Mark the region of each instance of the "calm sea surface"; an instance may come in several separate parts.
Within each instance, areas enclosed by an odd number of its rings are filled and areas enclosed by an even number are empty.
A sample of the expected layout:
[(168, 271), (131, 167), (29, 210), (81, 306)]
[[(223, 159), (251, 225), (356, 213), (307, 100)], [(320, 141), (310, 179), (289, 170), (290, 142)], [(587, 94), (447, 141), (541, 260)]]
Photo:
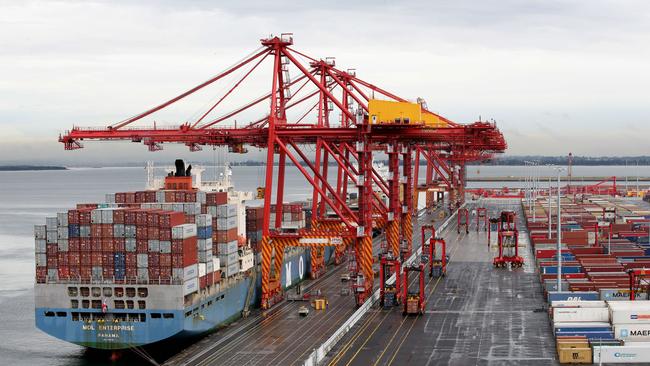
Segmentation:
[[(44, 218), (73, 207), (76, 203), (104, 201), (104, 193), (144, 189), (146, 174), (143, 168), (86, 168), (60, 171), (0, 172), (0, 340), (0, 364), (11, 365), (78, 365), (99, 364), (98, 360), (86, 354), (83, 348), (60, 341), (36, 330), (34, 323), (33, 280), (34, 276), (34, 256), (33, 225), (44, 224)], [(650, 167), (580, 167), (574, 167), (574, 176), (604, 176), (617, 175), (621, 177), (628, 175), (630, 184), (634, 184), (634, 175), (650, 176)], [(264, 172), (262, 167), (233, 167), (233, 179), (238, 190), (251, 191), (264, 183)], [(311, 195), (304, 179), (295, 168), (287, 168), (285, 201), (302, 200)], [(523, 176), (529, 173), (530, 167), (468, 167), (468, 176)], [(542, 176), (554, 174), (552, 168), (540, 167)], [(501, 187), (503, 182), (479, 183), (485, 186)], [(209, 169), (203, 176), (209, 179), (214, 176), (214, 171)], [(508, 186), (516, 186), (519, 182), (509, 182)], [(139, 363), (132, 360), (125, 363)]]

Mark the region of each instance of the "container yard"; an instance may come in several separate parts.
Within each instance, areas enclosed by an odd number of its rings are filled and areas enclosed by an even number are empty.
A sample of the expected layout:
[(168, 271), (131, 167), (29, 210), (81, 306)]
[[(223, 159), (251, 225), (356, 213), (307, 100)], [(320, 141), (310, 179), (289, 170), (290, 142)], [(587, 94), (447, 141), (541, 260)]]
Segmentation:
[[(74, 127), (58, 136), (64, 150), (80, 150), (95, 142), (136, 142), (153, 152), (178, 143), (196, 154), (207, 148), (240, 158), (255, 147), (264, 157), (256, 190), (238, 190), (227, 158), (223, 173), (209, 180), (203, 173), (212, 168), (180, 159), (161, 173), (148, 162), (142, 190), (106, 192), (102, 202), (78, 203), (34, 226), (34, 316), (37, 329), (59, 340), (87, 348), (117, 362), (127, 352), (153, 364), (184, 365), (241, 364), (302, 365), (481, 364), (650, 363), (650, 194), (616, 184), (616, 177), (578, 184), (571, 180), (571, 153), (568, 160), (568, 179), (557, 179), (556, 189), (540, 184), (540, 175), (528, 177), (522, 186), (466, 189), (468, 167), (495, 159), (509, 147), (495, 120), (458, 123), (432, 111), (422, 97), (401, 97), (357, 76), (355, 69), (340, 68), (334, 58), (315, 58), (295, 49), (292, 33), (261, 39), (258, 49), (206, 81), (129, 118), (100, 127)], [(185, 101), (209, 86), (219, 86), (224, 92), (193, 119), (176, 126), (155, 123), (155, 114)], [(159, 361), (149, 350), (182, 343), (188, 346)], [(270, 88), (261, 98), (245, 80), (253, 73)], [(289, 182), (289, 170), (296, 172), (308, 198), (293, 200), (296, 181)], [(239, 91), (238, 107), (226, 111), (220, 103)]]

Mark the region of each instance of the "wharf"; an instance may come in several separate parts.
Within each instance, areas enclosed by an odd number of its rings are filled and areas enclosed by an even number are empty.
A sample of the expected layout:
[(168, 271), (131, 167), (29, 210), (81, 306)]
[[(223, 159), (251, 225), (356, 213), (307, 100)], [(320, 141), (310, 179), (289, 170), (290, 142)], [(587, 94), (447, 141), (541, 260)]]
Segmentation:
[[(310, 280), (303, 282), (303, 291), (319, 289), (330, 303), (326, 311), (318, 311), (311, 309), (308, 317), (299, 317), (298, 308), (306, 302), (290, 302), (284, 301), (267, 311), (254, 310), (248, 318), (210, 335), (168, 360), (165, 364), (170, 366), (183, 365), (301, 365), (313, 350), (321, 344), (353, 314), (356, 309), (353, 296), (340, 296), (340, 288), (349, 287), (349, 283), (341, 282), (340, 275), (347, 271), (347, 263), (334, 267), (329, 267), (326, 275), (317, 280)], [(430, 215), (423, 215), (414, 221), (414, 247), (418, 247), (420, 242), (420, 225), (431, 222), (432, 218), (439, 218), (437, 211)], [(377, 254), (382, 236), (374, 239), (375, 254)]]
[[(521, 245), (526, 244), (527, 248), (519, 248), (526, 261), (524, 268), (515, 270), (494, 269), (492, 265), (493, 252), (487, 250), (487, 232), (477, 233), (473, 224), (468, 235), (462, 232), (458, 235), (456, 221), (448, 226), (441, 234), (446, 240), (451, 258), (446, 277), (439, 280), (428, 280), (426, 291), (428, 295), (425, 314), (417, 317), (403, 317), (400, 309), (385, 310), (374, 308), (346, 335), (328, 355), (324, 365), (520, 365), (557, 365), (554, 341), (539, 281), (531, 257), (520, 201), (483, 200), (482, 206), (487, 207), (490, 217), (495, 216), (504, 208), (517, 211)], [(476, 205), (469, 204), (470, 211)], [(494, 243), (496, 234), (491, 236)]]

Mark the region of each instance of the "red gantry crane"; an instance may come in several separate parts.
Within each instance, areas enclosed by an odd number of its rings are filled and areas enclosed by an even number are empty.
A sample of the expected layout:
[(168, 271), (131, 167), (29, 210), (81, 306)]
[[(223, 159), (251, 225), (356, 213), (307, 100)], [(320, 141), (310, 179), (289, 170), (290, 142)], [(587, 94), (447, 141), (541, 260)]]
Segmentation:
[[(266, 150), (263, 232), (261, 247), (262, 307), (267, 309), (284, 296), (279, 279), (285, 248), (292, 246), (308, 247), (317, 253), (327, 246), (334, 246), (341, 259), (349, 247), (355, 255), (351, 282), (357, 304), (364, 303), (374, 287), (372, 229), (385, 229), (391, 253), (411, 253), (413, 230), (411, 219), (416, 207), (416, 193), (422, 188), (448, 191), (450, 209), (456, 209), (464, 200), (465, 163), (488, 159), (506, 149), (506, 143), (495, 123), (481, 122), (458, 124), (428, 110), (424, 100), (413, 103), (359, 78), (354, 70), (340, 70), (332, 58), (313, 58), (295, 49), (291, 33), (261, 39), (261, 47), (239, 62), (206, 81), (162, 103), (122, 121), (99, 128), (74, 127), (58, 138), (67, 150), (80, 149), (84, 140), (142, 142), (152, 151), (160, 150), (166, 142), (185, 144), (192, 151), (199, 151), (204, 146), (228, 146), (230, 153), (246, 153), (249, 146)], [(299, 170), (313, 190), (312, 228), (284, 233), (281, 227), (286, 168), (289, 163)], [(163, 126), (152, 119), (155, 114), (213, 85), (220, 85), (222, 92), (203, 112), (177, 126)], [(253, 89), (253, 80), (268, 70), (270, 89), (257, 96), (245, 95)], [(388, 180), (381, 176), (372, 164), (375, 153), (387, 154), (390, 170)], [(356, 186), (358, 201), (357, 208), (348, 204), (348, 186)], [(425, 184), (420, 184), (418, 175), (422, 159), (426, 164)], [(270, 221), (273, 190), (275, 193), (275, 222)], [(141, 125), (148, 120), (154, 127)], [(277, 161), (277, 175), (273, 168)]]

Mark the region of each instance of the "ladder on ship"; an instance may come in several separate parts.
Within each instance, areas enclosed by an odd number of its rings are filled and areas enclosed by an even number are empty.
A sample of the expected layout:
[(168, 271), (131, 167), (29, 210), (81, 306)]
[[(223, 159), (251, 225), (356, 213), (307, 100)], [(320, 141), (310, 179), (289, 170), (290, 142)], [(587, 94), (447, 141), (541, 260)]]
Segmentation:
[(246, 318), (249, 316), (250, 312), (249, 307), (250, 309), (250, 304), (254, 291), (256, 282), (257, 272), (257, 268), (258, 267), (254, 266), (251, 272), (251, 281), (249, 285), (248, 291), (245, 302), (244, 307), (242, 311), (242, 318)]

